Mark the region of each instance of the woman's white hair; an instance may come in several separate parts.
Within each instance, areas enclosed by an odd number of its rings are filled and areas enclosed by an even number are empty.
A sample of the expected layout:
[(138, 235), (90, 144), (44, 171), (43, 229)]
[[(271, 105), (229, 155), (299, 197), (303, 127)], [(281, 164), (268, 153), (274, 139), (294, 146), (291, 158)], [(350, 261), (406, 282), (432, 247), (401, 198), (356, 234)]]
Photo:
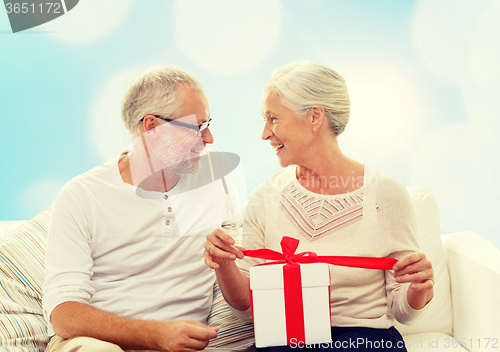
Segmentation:
[(338, 135), (343, 132), (349, 120), (350, 108), (350, 101), (345, 81), (343, 77), (333, 70), (323, 65), (308, 61), (298, 61), (286, 65), (274, 71), (263, 89), (263, 102), (269, 94), (274, 93), (280, 97), (282, 103), (301, 117), (305, 117), (313, 106), (318, 105), (322, 106), (328, 119), (330, 128)]
[(193, 75), (177, 67), (171, 66), (153, 68), (148, 71), (131, 83), (124, 96), (122, 103), (122, 119), (128, 131), (133, 138), (140, 134), (140, 127), (139, 121), (148, 114), (157, 115), (167, 118), (178, 118), (182, 111), (182, 103), (178, 97), (178, 89), (180, 84), (186, 84), (195, 89), (202, 89), (201, 82)]

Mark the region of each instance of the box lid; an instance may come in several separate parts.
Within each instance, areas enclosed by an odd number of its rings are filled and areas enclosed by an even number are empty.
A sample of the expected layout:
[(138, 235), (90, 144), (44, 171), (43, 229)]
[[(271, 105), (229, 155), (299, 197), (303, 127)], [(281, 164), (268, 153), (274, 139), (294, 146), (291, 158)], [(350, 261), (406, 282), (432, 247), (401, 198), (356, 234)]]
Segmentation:
[[(255, 266), (250, 268), (250, 290), (259, 290), (282, 289), (284, 288), (283, 275), (283, 266), (286, 264), (275, 264), (271, 265)], [(307, 264), (300, 264), (302, 287), (307, 287), (330, 286), (330, 276), (328, 263), (309, 263)]]

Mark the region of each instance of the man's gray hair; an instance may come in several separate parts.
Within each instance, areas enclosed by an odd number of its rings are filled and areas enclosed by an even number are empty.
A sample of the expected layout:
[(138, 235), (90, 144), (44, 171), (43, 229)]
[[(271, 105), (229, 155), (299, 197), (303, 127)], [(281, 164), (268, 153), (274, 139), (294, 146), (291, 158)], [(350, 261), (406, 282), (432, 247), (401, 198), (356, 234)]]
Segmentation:
[(318, 105), (322, 106), (328, 119), (330, 128), (338, 135), (343, 132), (349, 120), (350, 108), (350, 101), (345, 81), (343, 77), (330, 68), (320, 64), (308, 61), (298, 61), (286, 65), (274, 71), (263, 89), (263, 102), (270, 93), (275, 93), (280, 97), (283, 104), (301, 117), (305, 117), (313, 106)]
[(122, 104), (122, 119), (128, 132), (134, 137), (140, 134), (140, 127), (139, 121), (148, 114), (157, 115), (167, 118), (178, 118), (182, 111), (182, 103), (178, 97), (178, 88), (180, 84), (186, 84), (195, 89), (202, 89), (201, 82), (193, 75), (182, 69), (172, 66), (153, 68), (131, 83), (124, 96)]

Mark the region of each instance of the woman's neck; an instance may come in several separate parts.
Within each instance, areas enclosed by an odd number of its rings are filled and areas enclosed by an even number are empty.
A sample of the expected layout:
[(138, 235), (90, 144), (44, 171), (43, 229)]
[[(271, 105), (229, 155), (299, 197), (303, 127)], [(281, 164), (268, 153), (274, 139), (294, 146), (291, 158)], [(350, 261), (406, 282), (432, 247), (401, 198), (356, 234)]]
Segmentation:
[(362, 187), (364, 178), (364, 165), (344, 155), (335, 140), (334, 143), (329, 143), (329, 148), (320, 148), (321, 152), (313, 153), (306, 164), (300, 165), (296, 168), (296, 178), (301, 185), (312, 192), (322, 194), (341, 194), (351, 192)]

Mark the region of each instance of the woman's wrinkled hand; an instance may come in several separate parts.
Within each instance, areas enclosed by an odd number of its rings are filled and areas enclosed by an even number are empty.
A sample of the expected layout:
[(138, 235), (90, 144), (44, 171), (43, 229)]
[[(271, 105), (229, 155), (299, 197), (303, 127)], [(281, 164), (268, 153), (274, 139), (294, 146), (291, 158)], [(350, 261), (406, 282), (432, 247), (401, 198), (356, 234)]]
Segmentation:
[(235, 245), (234, 239), (226, 232), (222, 229), (218, 228), (207, 235), (207, 240), (204, 245), (205, 250), (204, 255), (205, 264), (212, 269), (220, 269), (221, 266), (225, 265), (229, 262), (234, 262), (236, 258), (243, 259), (244, 255), (242, 252), (245, 248)]
[(410, 287), (414, 290), (430, 290), (434, 285), (434, 273), (431, 262), (427, 259), (423, 253), (412, 253), (404, 257), (397, 262), (394, 267), (394, 275), (398, 283), (405, 283), (409, 282), (411, 283)]
[(407, 255), (398, 261), (393, 267), (395, 280), (399, 283), (410, 283), (410, 288), (408, 292), (408, 301), (411, 307), (415, 309), (421, 309), (433, 298), (434, 277), (434, 273), (431, 262), (426, 257), (424, 253), (416, 252)]

